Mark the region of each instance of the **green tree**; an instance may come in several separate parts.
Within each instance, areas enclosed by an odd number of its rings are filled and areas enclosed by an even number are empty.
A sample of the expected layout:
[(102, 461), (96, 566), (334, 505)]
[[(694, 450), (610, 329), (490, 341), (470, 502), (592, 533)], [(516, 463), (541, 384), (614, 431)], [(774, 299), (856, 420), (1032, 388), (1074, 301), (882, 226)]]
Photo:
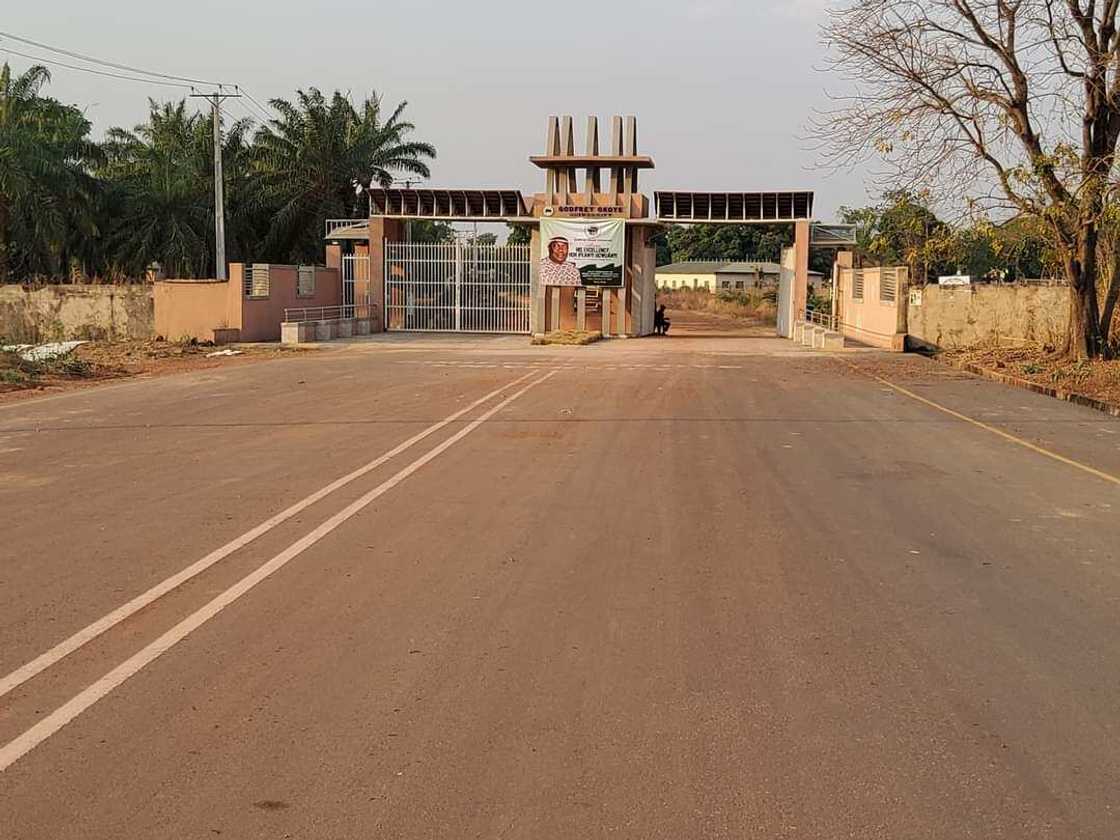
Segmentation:
[[(209, 275), (214, 269), (213, 133), (210, 116), (189, 111), (185, 99), (173, 104), (150, 101), (149, 121), (130, 130), (111, 128), (104, 145), (106, 161), (99, 171), (107, 183), (107, 198), (115, 223), (108, 233), (108, 254), (116, 266), (132, 276), (140, 276), (151, 262), (158, 261), (169, 276), (193, 277)], [(236, 260), (244, 255), (247, 244), (246, 172), (249, 122), (241, 119), (223, 133), (223, 171), (227, 192), (227, 241), (233, 244), (228, 257)]]
[(529, 245), (531, 241), (531, 237), (532, 227), (529, 225), (513, 223), (508, 223), (509, 231), (507, 242), (508, 245)]
[(88, 170), (90, 163), (98, 160), (98, 147), (89, 139), (90, 125), (80, 110), (39, 94), (51, 78), (45, 67), (35, 65), (17, 77), (6, 62), (0, 70), (0, 282), (7, 282), (15, 272), (31, 275), (59, 276), (68, 270), (68, 262), (81, 251), (82, 240), (97, 235), (93, 209), (97, 200), (97, 183)]
[(703, 225), (673, 226), (665, 236), (666, 249), (659, 248), (659, 259), (664, 256), (671, 262), (702, 260), (721, 261), (746, 261), (755, 260), (776, 262), (780, 260), (782, 248), (792, 246), (794, 233), (792, 225)]
[(915, 282), (923, 283), (942, 270), (938, 260), (939, 252), (933, 244), (950, 233), (949, 229), (928, 206), (926, 196), (904, 190), (894, 190), (885, 194), (880, 205), (862, 208), (840, 207), (839, 214), (842, 222), (856, 226), (857, 250), (863, 260), (873, 265), (907, 265)]
[(427, 243), (432, 244), (449, 242), (454, 240), (455, 234), (453, 226), (447, 222), (424, 220), (416, 220), (407, 223), (408, 227), (408, 240), (415, 243)]
[[(654, 237), (657, 266), (675, 262), (700, 260), (711, 261), (755, 261), (780, 262), (783, 249), (791, 247), (794, 241), (794, 226), (790, 224), (758, 225), (712, 225), (676, 226)], [(819, 271), (827, 275), (831, 273), (833, 257), (830, 251), (814, 249), (810, 251), (810, 270)]]
[(316, 87), (298, 91), (295, 103), (277, 98), (270, 103), (280, 116), (256, 132), (253, 160), (255, 208), (270, 215), (271, 223), (262, 247), (268, 256), (279, 261), (310, 261), (320, 256), (323, 223), (326, 218), (349, 218), (365, 212), (365, 205), (354, 185), (376, 183), (389, 188), (396, 173), (430, 176), (427, 161), (437, 156), (433, 145), (409, 139), (415, 127), (401, 117), (407, 104), (403, 102), (385, 118), (380, 97), (374, 94), (356, 108), (347, 97), (337, 91), (328, 99)]

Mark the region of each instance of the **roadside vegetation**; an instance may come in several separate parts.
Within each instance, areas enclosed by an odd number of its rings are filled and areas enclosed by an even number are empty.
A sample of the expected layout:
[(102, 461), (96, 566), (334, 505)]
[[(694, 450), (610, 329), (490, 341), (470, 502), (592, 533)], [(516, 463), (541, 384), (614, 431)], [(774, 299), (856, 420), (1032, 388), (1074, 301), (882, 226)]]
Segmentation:
[(1120, 406), (1120, 360), (1092, 359), (1071, 360), (1054, 352), (1053, 348), (1035, 347), (1011, 347), (990, 345), (938, 352), (938, 358), (951, 364), (979, 368), (1070, 393), (1078, 394)]
[[(1114, 354), (1115, 309), (1120, 298), (1120, 251), (1117, 247), (1117, 153), (1120, 142), (1120, 4), (1078, 0), (1063, 2), (968, 0), (844, 0), (828, 11), (821, 37), (828, 50), (828, 66), (844, 84), (831, 109), (818, 116), (813, 127), (826, 162), (839, 171), (868, 163), (885, 192), (927, 196), (959, 218), (970, 218), (1012, 234), (1012, 243), (1021, 233), (1043, 242), (1043, 253), (1019, 255), (1049, 262), (1070, 287), (1070, 329), (1063, 353), (1078, 360)], [(924, 219), (916, 227), (934, 234), (934, 220)]]
[(25, 359), (15, 352), (0, 350), (0, 392), (39, 387), (45, 383), (64, 381), (88, 379), (95, 376), (95, 368), (87, 361), (70, 354), (50, 360), (34, 361)]
[[(0, 282), (121, 281), (142, 279), (154, 262), (170, 277), (207, 277), (213, 272), (213, 139), (210, 113), (197, 111), (188, 101), (150, 102), (146, 119), (132, 128), (110, 128), (103, 143), (93, 140), (91, 125), (80, 106), (61, 103), (46, 94), (51, 75), (44, 66), (35, 66), (16, 76), (6, 63), (0, 69)], [(226, 118), (223, 128), (223, 157), (228, 259), (286, 263), (322, 261), (322, 220), (366, 215), (368, 206), (357, 186), (389, 185), (400, 175), (427, 177), (435, 147), (412, 136), (416, 128), (404, 118), (405, 102), (389, 108), (376, 93), (357, 101), (337, 91), (328, 95), (311, 86), (289, 99), (272, 99), (273, 118), (263, 124)]]
[(284, 345), (239, 345), (234, 351), (191, 340), (171, 341), (154, 339), (83, 343), (69, 353), (41, 361), (30, 361), (13, 352), (0, 350), (0, 395), (17, 391), (69, 388), (93, 381), (183, 372), (252, 360), (294, 355), (312, 350)]

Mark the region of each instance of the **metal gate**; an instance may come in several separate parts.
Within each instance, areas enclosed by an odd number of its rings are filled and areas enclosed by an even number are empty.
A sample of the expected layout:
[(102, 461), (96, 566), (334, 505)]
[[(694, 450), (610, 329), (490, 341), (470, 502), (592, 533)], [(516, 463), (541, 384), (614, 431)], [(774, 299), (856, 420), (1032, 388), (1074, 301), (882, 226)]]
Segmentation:
[(342, 259), (342, 275), (341, 304), (345, 307), (355, 306), (357, 302), (355, 297), (356, 280), (361, 280), (365, 286), (369, 278), (369, 255), (345, 255)]
[(528, 333), (531, 304), (530, 281), (530, 247), (526, 245), (502, 246), (451, 242), (434, 244), (408, 243), (387, 243), (385, 261), (385, 308), (387, 329), (393, 331), (442, 331), (492, 333)]

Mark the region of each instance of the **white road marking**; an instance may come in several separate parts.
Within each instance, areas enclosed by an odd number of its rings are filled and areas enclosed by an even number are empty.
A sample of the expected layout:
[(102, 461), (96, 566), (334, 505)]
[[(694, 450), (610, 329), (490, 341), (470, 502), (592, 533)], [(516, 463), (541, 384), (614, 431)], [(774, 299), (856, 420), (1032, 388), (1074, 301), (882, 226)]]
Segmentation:
[(144, 668), (304, 551), (335, 530), (378, 498), (391, 490), (530, 390), (555, 375), (555, 370), (531, 382), (487, 411), (443, 442), (343, 509), (223, 592), (137, 653), (120, 664), (70, 700), (0, 749), (0, 773), (6, 769)]
[(370, 462), (348, 474), (339, 478), (241, 535), (79, 631), (21, 667), (0, 679), (0, 698), (134, 614), (328, 495), (375, 469), (486, 402), (531, 377), (532, 373), (526, 374), (491, 392), (437, 423), (432, 425)]
[[(551, 369), (563, 371), (668, 370), (706, 369), (733, 370), (743, 370), (741, 365), (690, 364), (675, 364), (669, 365), (648, 363), (634, 364), (605, 364), (564, 362), (558, 361), (553, 364), (542, 362), (504, 363), (500, 366), (507, 369), (521, 369), (538, 370)], [(395, 363), (445, 368), (463, 368), (494, 367), (496, 366), (476, 363), (453, 361), (402, 360)]]

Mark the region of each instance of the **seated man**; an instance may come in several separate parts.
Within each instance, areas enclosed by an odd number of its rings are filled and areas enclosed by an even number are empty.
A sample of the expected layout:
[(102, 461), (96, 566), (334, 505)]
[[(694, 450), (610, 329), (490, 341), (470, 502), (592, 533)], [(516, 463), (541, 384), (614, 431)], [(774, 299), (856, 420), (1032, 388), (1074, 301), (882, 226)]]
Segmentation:
[(655, 334), (666, 335), (671, 324), (671, 322), (665, 318), (665, 306), (661, 305), (655, 312), (654, 327)]

